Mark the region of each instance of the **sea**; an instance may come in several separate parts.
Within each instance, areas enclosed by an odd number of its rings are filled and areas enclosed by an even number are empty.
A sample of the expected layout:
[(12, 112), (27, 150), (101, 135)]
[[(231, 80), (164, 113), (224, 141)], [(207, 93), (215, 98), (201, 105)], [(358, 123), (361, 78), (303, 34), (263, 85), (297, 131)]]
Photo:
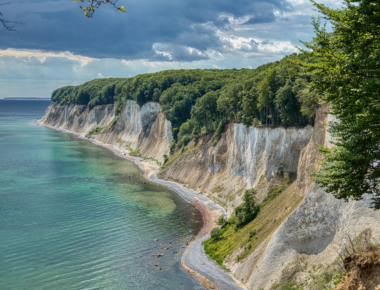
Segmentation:
[[(0, 100), (0, 289), (45, 289), (49, 290), (58, 289), (177, 289), (204, 289), (201, 285), (181, 267), (181, 258), (187, 240), (199, 231), (203, 224), (201, 214), (196, 208), (168, 189), (146, 182), (138, 168), (132, 163), (116, 156), (110, 151), (74, 136), (36, 125), (35, 121), (43, 116), (50, 101), (12, 100)], [(163, 257), (157, 259), (156, 255), (163, 253)]]

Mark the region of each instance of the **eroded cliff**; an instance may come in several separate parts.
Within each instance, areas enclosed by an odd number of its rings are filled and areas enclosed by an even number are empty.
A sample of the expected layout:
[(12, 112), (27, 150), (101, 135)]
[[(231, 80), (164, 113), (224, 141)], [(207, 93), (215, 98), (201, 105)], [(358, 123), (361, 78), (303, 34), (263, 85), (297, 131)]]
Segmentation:
[(54, 103), (48, 107), (44, 116), (40, 121), (44, 124), (63, 128), (72, 131), (85, 134), (90, 134), (91, 137), (109, 144), (118, 144), (121, 146), (127, 146), (134, 150), (139, 150), (140, 155), (153, 158), (163, 163), (164, 159), (164, 155), (169, 155), (172, 138), (172, 134), (171, 125), (160, 112), (160, 105), (151, 101), (141, 106), (137, 105), (135, 101), (129, 100), (121, 111), (119, 115), (115, 117), (115, 105), (111, 104), (97, 106), (91, 109), (86, 106), (76, 105), (61, 105)]
[(168, 178), (187, 185), (199, 192), (210, 197), (225, 207), (230, 214), (242, 201), (242, 197), (245, 190), (260, 185), (257, 196), (260, 201), (267, 195), (268, 189), (278, 181), (277, 176), (287, 173), (295, 178), (297, 171), (299, 157), (302, 149), (307, 145), (314, 129), (310, 126), (299, 128), (295, 127), (285, 128), (261, 128), (247, 127), (242, 124), (231, 123), (217, 144), (213, 147), (213, 142), (206, 137), (200, 140), (198, 144), (190, 143), (185, 150), (176, 153), (165, 166), (161, 173), (161, 178)]
[[(362, 201), (348, 201), (338, 200), (312, 182), (307, 169), (317, 169), (319, 165), (320, 153), (314, 148), (318, 144), (328, 145), (331, 138), (325, 129), (324, 124), (334, 120), (333, 116), (326, 114), (329, 106), (325, 105), (318, 109), (314, 132), (308, 145), (303, 149), (299, 159), (297, 180), (289, 195), (305, 196), (299, 206), (278, 226), (277, 230), (264, 241), (245, 259), (237, 262), (236, 258), (244, 249), (239, 249), (230, 256), (225, 263), (236, 278), (244, 282), (248, 289), (270, 289), (276, 284), (290, 282), (304, 283), (304, 289), (322, 289), (310, 282), (319, 274), (327, 273), (326, 269), (335, 263), (351, 239), (354, 239), (365, 230), (371, 231), (373, 239), (380, 239), (380, 212), (369, 208), (372, 199), (367, 195)], [(272, 219), (265, 222), (273, 222)]]
[[(230, 123), (218, 142), (214, 142), (210, 136), (203, 136), (197, 143), (191, 142), (184, 149), (174, 153), (159, 173), (161, 178), (177, 181), (213, 199), (225, 208), (230, 215), (241, 202), (245, 189), (255, 188), (257, 192), (256, 197), (259, 202), (264, 201), (273, 188), (280, 188), (274, 196), (274, 200), (264, 207), (256, 219), (238, 232), (235, 245), (224, 260), (224, 264), (238, 280), (243, 282), (250, 289), (270, 289), (276, 284), (288, 281), (309, 281), (314, 269), (326, 269), (335, 262), (350, 238), (354, 238), (365, 230), (370, 230), (374, 238), (380, 238), (380, 212), (369, 208), (371, 200), (367, 195), (364, 200), (346, 202), (338, 200), (318, 187), (311, 179), (308, 171), (319, 167), (320, 153), (314, 148), (318, 144), (328, 145), (331, 139), (326, 130), (326, 123), (335, 119), (327, 114), (328, 106), (324, 105), (317, 110), (315, 126), (299, 127), (256, 128)], [(86, 106), (53, 104), (48, 107), (45, 115), (41, 121), (46, 124), (85, 134), (104, 142), (130, 148), (143, 156), (151, 157), (163, 163), (165, 154), (169, 156), (172, 139), (171, 124), (160, 111), (160, 104), (152, 102), (147, 103), (141, 107), (133, 101), (128, 101), (118, 116), (115, 116), (115, 105), (103, 105), (90, 109)], [(284, 176), (288, 177), (287, 184), (283, 184)], [(304, 289), (316, 289), (309, 285)]]

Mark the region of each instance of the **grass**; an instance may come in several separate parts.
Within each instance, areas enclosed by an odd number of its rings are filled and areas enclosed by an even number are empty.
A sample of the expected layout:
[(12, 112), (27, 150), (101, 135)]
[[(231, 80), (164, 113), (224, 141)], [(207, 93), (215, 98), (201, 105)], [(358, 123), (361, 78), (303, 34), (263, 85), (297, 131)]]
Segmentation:
[(129, 146), (126, 146), (126, 147), (129, 151), (129, 155), (136, 157), (138, 157), (142, 158), (146, 160), (150, 160), (156, 162), (157, 165), (160, 166), (162, 165), (161, 162), (160, 162), (156, 159), (152, 157), (145, 156), (141, 154), (140, 149), (137, 149), (135, 150)]
[(87, 137), (91, 135), (95, 135), (101, 133), (104, 129), (106, 127), (97, 127), (93, 129), (89, 132), (89, 133), (84, 136)]
[[(211, 196), (208, 195), (207, 197), (211, 199), (223, 207), (227, 207), (227, 204), (225, 202), (218, 198)], [(201, 192), (200, 194), (202, 194)]]
[(281, 181), (281, 184), (279, 185), (273, 186), (273, 187), (269, 189), (269, 191), (267, 195), (264, 199), (262, 203), (262, 207), (264, 207), (267, 205), (285, 190), (289, 185), (290, 180), (290, 176), (287, 174), (286, 173), (284, 177)]
[(212, 189), (213, 194), (214, 193), (218, 193), (224, 191), (224, 187), (222, 186), (218, 186)]
[(50, 119), (54, 117), (57, 113), (58, 112), (50, 112), (47, 118), (48, 119)]
[(113, 121), (109, 124), (109, 128), (112, 129), (114, 128), (119, 118), (119, 116), (117, 116), (117, 117), (113, 119)]
[[(273, 285), (271, 288), (275, 290), (298, 290), (311, 289), (330, 290), (334, 289), (339, 282), (345, 275), (344, 270), (335, 263), (324, 268), (321, 264), (315, 265), (310, 269), (309, 268), (304, 255), (298, 255), (295, 259), (284, 268), (282, 272), (282, 277), (280, 282)], [(298, 273), (304, 273), (304, 279), (296, 279)]]
[(295, 182), (294, 182), (284, 190), (277, 190), (275, 195), (262, 208), (259, 214), (255, 219), (239, 230), (235, 231), (234, 217), (230, 218), (230, 219), (226, 226), (222, 228), (219, 238), (217, 240), (213, 239), (206, 240), (204, 243), (206, 253), (219, 264), (222, 265), (224, 260), (232, 253), (239, 249), (243, 249), (242, 253), (238, 256), (237, 261), (243, 260), (271, 235), (288, 216), (299, 204), (302, 201), (303, 197), (295, 193)]
[[(170, 155), (166, 162), (164, 163), (163, 167), (164, 168), (170, 165), (176, 161), (177, 159), (185, 157), (185, 156), (190, 154), (201, 146), (202, 142), (198, 142), (196, 145), (194, 142), (190, 142), (185, 148), (182, 148), (176, 151), (174, 154)], [(163, 169), (158, 173), (158, 175), (159, 177), (164, 175), (166, 171)]]
[[(378, 260), (376, 253), (380, 251), (380, 247), (372, 242), (372, 230), (366, 229), (353, 240), (349, 237), (349, 240), (343, 248), (338, 257), (332, 264), (323, 267), (321, 264), (308, 267), (305, 255), (299, 255), (283, 269), (280, 282), (273, 285), (271, 289), (280, 290), (298, 290), (311, 289), (332, 290), (338, 285), (341, 280), (345, 278), (347, 274), (343, 265), (343, 261), (347, 256), (356, 257), (367, 259), (366, 263), (366, 267), (370, 267), (371, 254), (376, 257), (374, 260)], [(300, 279), (296, 277), (298, 273), (304, 273), (304, 278)], [(352, 260), (351, 263), (355, 263)]]

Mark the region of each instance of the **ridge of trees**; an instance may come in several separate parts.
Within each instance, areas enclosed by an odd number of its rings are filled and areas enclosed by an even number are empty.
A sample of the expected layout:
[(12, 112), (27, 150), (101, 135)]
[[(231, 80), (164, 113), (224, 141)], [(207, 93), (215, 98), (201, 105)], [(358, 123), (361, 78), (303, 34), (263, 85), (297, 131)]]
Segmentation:
[(310, 61), (306, 54), (292, 54), (278, 61), (260, 66), (255, 69), (212, 69), (170, 70), (154, 73), (138, 75), (127, 79), (118, 78), (98, 79), (90, 81), (78, 86), (66, 86), (53, 91), (51, 101), (62, 104), (71, 104), (86, 105), (91, 108), (98, 105), (117, 103), (116, 114), (120, 112), (127, 100), (134, 100), (141, 106), (148, 102), (159, 102), (161, 106), (161, 111), (172, 124), (175, 145), (177, 149), (203, 135), (215, 132), (222, 132), (225, 124), (231, 121), (242, 123), (248, 126), (305, 125), (313, 123), (313, 116), (316, 103), (315, 93), (308, 92), (307, 87), (311, 77), (303, 74), (301, 66), (296, 63), (301, 60), (305, 62)]

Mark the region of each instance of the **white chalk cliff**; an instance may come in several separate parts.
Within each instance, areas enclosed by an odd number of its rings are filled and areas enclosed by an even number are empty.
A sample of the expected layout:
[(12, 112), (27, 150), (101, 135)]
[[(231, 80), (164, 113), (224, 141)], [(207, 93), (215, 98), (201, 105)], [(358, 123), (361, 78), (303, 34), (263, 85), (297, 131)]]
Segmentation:
[(325, 114), (329, 106), (323, 105), (318, 111), (313, 135), (309, 143), (302, 151), (298, 164), (298, 171), (296, 191), (300, 195), (305, 194), (304, 199), (298, 207), (279, 227), (272, 236), (248, 257), (240, 262), (233, 260), (228, 264), (234, 276), (239, 280), (243, 279), (248, 289), (270, 289), (273, 284), (279, 281), (286, 266), (293, 262), (299, 255), (303, 255), (309, 267), (316, 266), (320, 264), (325, 265), (331, 264), (338, 256), (348, 242), (349, 237), (353, 239), (365, 230), (371, 230), (374, 238), (380, 239), (380, 211), (375, 211), (369, 207), (372, 201), (368, 195), (361, 201), (348, 201), (338, 200), (311, 181), (306, 169), (317, 169), (319, 165), (320, 153), (314, 148), (317, 144), (329, 145), (331, 138), (325, 129), (324, 123), (335, 120), (333, 116)]
[(93, 135), (94, 138), (109, 144), (119, 144), (127, 145), (133, 149), (139, 149), (142, 155), (156, 159), (160, 162), (164, 161), (164, 154), (169, 155), (172, 138), (171, 124), (160, 112), (160, 107), (159, 103), (149, 102), (140, 107), (135, 101), (129, 99), (117, 118), (115, 115), (115, 104), (97, 106), (91, 109), (86, 106), (80, 105), (60, 105), (57, 103), (52, 104), (47, 108), (44, 117), (40, 120), (45, 124), (63, 128), (75, 132), (87, 134), (92, 130), (99, 127), (104, 129), (99, 134)]
[[(344, 245), (348, 236), (354, 237), (366, 229), (370, 229), (375, 237), (380, 238), (380, 212), (369, 208), (370, 196), (361, 201), (352, 201), (346, 202), (336, 199), (312, 182), (308, 174), (307, 169), (317, 169), (321, 155), (315, 148), (316, 144), (329, 144), (330, 137), (325, 129), (324, 123), (334, 118), (327, 114), (328, 106), (324, 105), (318, 109), (314, 128), (310, 126), (300, 127), (255, 128), (233, 123), (229, 124), (219, 141), (215, 144), (207, 137), (202, 137), (197, 144), (192, 143), (164, 167), (161, 173), (161, 178), (167, 178), (181, 183), (222, 203), (229, 214), (242, 202), (243, 190), (265, 184), (258, 192), (258, 200), (263, 200), (271, 183), (279, 173), (287, 173), (297, 178), (293, 193), (305, 198), (299, 205), (270, 236), (247, 257), (237, 262), (235, 258), (242, 250), (238, 250), (226, 260), (225, 264), (239, 281), (243, 281), (248, 289), (270, 289), (272, 285), (280, 280), (283, 269), (301, 254), (307, 259), (308, 265), (328, 264), (333, 262)], [(41, 121), (46, 124), (85, 134), (98, 127), (103, 127), (102, 132), (92, 137), (107, 143), (127, 145), (134, 149), (139, 149), (142, 155), (155, 158), (160, 162), (164, 162), (164, 155), (169, 155), (172, 138), (171, 124), (160, 111), (160, 104), (151, 102), (139, 107), (134, 101), (129, 100), (116, 118), (114, 104), (102, 105), (90, 109), (85, 106), (51, 104), (47, 109), (45, 115)]]

